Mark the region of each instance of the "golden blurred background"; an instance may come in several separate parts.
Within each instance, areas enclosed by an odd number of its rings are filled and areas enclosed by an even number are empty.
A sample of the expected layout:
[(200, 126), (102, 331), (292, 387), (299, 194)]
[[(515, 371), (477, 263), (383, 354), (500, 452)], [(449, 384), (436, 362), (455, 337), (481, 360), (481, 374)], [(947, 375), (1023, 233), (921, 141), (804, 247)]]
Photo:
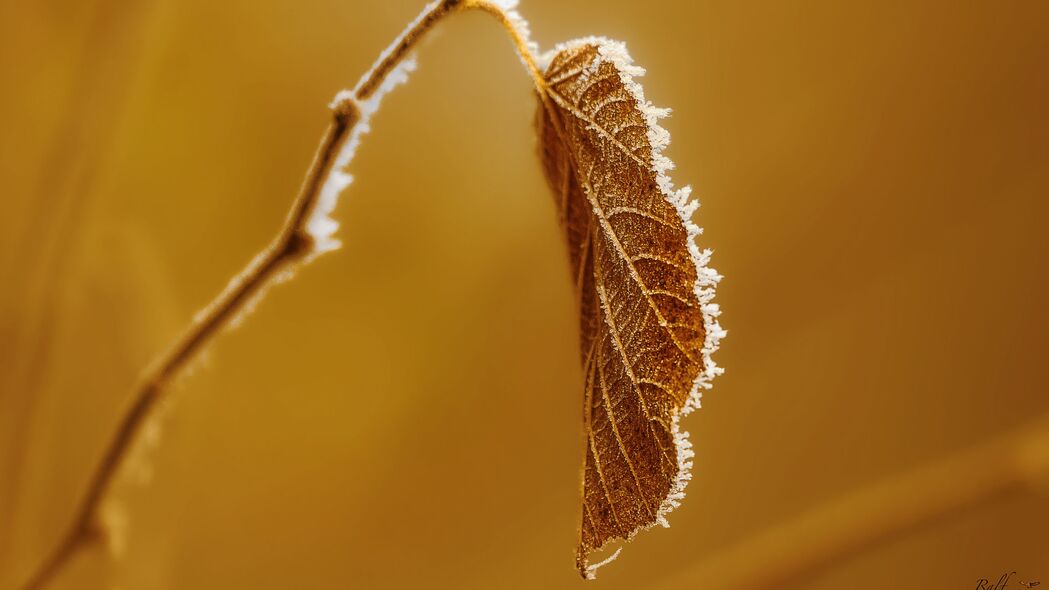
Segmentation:
[[(581, 582), (572, 565), (578, 513), (582, 381), (567, 259), (535, 150), (532, 87), (503, 32), (485, 15), (464, 13), (446, 21), (422, 44), (419, 71), (386, 99), (351, 167), (355, 179), (337, 208), (342, 245), (275, 289), (240, 328), (223, 335), (174, 387), (153, 443), (121, 478), (111, 500), (127, 530), (115, 557), (97, 545), (78, 555), (53, 587), (148, 589), (223, 588), (715, 588), (738, 570), (763, 567), (760, 554), (719, 570), (710, 558), (842, 497), (925, 467), (1029, 424), (1048, 412), (1049, 255), (1049, 4), (1042, 2), (664, 2), (527, 0), (521, 8), (541, 46), (593, 33), (624, 40), (643, 67), (648, 98), (675, 111), (669, 122), (677, 184), (693, 184), (703, 204), (696, 216), (723, 280), (718, 296), (729, 337), (715, 358), (728, 370), (684, 424), (696, 447), (695, 476), (670, 528), (642, 534), (593, 582)], [(0, 588), (15, 588), (59, 538), (143, 368), (277, 231), (330, 116), (325, 106), (337, 90), (351, 85), (422, 6), (420, 1), (1, 0), (0, 17), (0, 204)], [(802, 589), (969, 588), (1007, 572), (1049, 584), (1049, 484), (1011, 489), (842, 555), (777, 587)]]

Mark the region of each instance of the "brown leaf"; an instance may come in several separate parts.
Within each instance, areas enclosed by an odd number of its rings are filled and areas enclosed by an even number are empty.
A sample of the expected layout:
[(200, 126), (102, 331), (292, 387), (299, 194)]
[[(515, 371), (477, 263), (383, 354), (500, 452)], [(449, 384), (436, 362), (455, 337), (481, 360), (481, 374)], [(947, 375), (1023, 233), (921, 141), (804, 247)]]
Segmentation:
[(720, 371), (709, 357), (723, 333), (716, 321), (718, 307), (710, 302), (719, 275), (705, 266), (710, 252), (700, 252), (692, 240), (700, 231), (689, 219), (699, 203), (689, 200), (689, 188), (674, 189), (664, 172), (673, 166), (661, 153), (670, 137), (656, 122), (668, 112), (649, 105), (634, 78), (644, 72), (632, 63), (623, 44), (593, 37), (561, 45), (546, 55), (546, 93), (538, 115), (544, 169), (555, 196), (567, 242), (580, 310), (581, 358), (585, 376), (584, 423), (587, 438), (583, 471), (582, 515), (576, 565), (586, 578), (599, 566), (588, 565), (589, 555), (614, 540), (625, 539), (657, 523), (666, 525), (666, 514), (678, 505), (690, 474), (692, 452), (686, 434), (678, 428), (679, 417), (699, 405), (700, 392)]

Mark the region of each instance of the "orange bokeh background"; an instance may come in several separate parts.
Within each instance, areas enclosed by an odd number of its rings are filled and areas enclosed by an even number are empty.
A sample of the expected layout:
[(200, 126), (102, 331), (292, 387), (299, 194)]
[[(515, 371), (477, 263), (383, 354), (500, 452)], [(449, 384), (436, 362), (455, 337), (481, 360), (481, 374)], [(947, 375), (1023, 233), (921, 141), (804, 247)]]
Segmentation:
[[(668, 122), (677, 184), (692, 183), (703, 204), (696, 216), (723, 280), (718, 297), (729, 334), (716, 358), (728, 370), (684, 424), (696, 446), (695, 477), (669, 529), (645, 532), (589, 587), (644, 588), (683, 576), (710, 555), (849, 492), (923, 466), (1017, 428), (1048, 412), (1049, 255), (1049, 4), (1035, 2), (783, 3), (527, 0), (521, 8), (541, 46), (593, 33), (624, 40), (641, 66), (648, 98), (675, 111)], [(503, 32), (486, 16), (468, 13), (445, 21), (421, 46), (418, 71), (385, 101), (351, 167), (355, 179), (337, 208), (343, 246), (273, 290), (241, 327), (222, 336), (174, 387), (153, 445), (141, 445), (111, 499), (126, 520), (126, 539), (115, 558), (96, 546), (76, 557), (55, 588), (566, 588), (583, 586), (572, 566), (578, 509), (582, 380), (568, 266), (554, 210), (536, 155), (531, 86)], [(421, 1), (86, 1), (0, 2), (0, 111), (6, 114), (0, 152), (0, 588), (13, 588), (57, 540), (144, 367), (272, 236), (282, 221), (329, 117), (325, 106), (337, 90), (351, 85), (421, 6)], [(1049, 580), (1049, 487), (1012, 491), (889, 539), (789, 583), (791, 588), (967, 588), (1011, 570), (1021, 578)], [(685, 588), (715, 588), (718, 580), (694, 579)]]

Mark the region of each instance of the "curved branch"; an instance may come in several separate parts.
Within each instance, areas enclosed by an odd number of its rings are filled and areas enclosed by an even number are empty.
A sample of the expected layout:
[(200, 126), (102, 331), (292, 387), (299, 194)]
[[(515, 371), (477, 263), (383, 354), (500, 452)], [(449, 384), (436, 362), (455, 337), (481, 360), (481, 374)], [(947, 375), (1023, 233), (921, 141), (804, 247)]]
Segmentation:
[(383, 53), (353, 91), (339, 94), (333, 104), (333, 117), (286, 220), (273, 242), (255, 257), (214, 300), (197, 313), (192, 324), (175, 344), (153, 364), (144, 377), (91, 479), (72, 522), (57, 545), (23, 585), (26, 590), (44, 588), (82, 546), (102, 533), (95, 519), (100, 505), (143, 426), (157, 404), (167, 393), (167, 386), (206, 346), (244, 310), (247, 302), (260, 296), (284, 271), (293, 270), (331, 247), (311, 227), (317, 213), (323, 218), (330, 203), (323, 203), (325, 192), (332, 190), (337, 194), (344, 186), (337, 178), (352, 155), (355, 127), (374, 110), (390, 78), (423, 36), (443, 17), (461, 10), (478, 9), (494, 16), (507, 31), (545, 103), (545, 85), (515, 14), (487, 0), (444, 0), (431, 3)]

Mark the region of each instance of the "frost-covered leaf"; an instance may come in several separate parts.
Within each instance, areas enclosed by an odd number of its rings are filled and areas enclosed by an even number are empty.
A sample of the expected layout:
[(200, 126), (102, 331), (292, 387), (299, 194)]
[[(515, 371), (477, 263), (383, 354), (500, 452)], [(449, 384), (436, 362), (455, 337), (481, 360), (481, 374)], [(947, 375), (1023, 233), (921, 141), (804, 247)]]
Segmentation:
[(699, 203), (689, 200), (689, 188), (674, 189), (665, 172), (673, 166), (661, 153), (670, 137), (656, 122), (668, 112), (649, 105), (634, 77), (641, 75), (621, 43), (590, 37), (562, 45), (545, 55), (545, 99), (538, 116), (543, 165), (556, 199), (566, 237), (580, 310), (581, 358), (585, 376), (584, 419), (587, 441), (583, 470), (582, 515), (576, 565), (584, 576), (591, 577), (596, 566), (589, 565), (589, 555), (613, 540), (629, 538), (656, 523), (666, 525), (666, 515), (679, 503), (690, 474), (692, 452), (686, 434), (677, 424), (681, 415), (699, 406), (700, 393), (720, 371), (710, 357), (723, 333), (716, 321), (718, 309), (711, 301), (718, 274), (705, 266), (710, 254), (693, 244), (699, 230), (690, 219)]

